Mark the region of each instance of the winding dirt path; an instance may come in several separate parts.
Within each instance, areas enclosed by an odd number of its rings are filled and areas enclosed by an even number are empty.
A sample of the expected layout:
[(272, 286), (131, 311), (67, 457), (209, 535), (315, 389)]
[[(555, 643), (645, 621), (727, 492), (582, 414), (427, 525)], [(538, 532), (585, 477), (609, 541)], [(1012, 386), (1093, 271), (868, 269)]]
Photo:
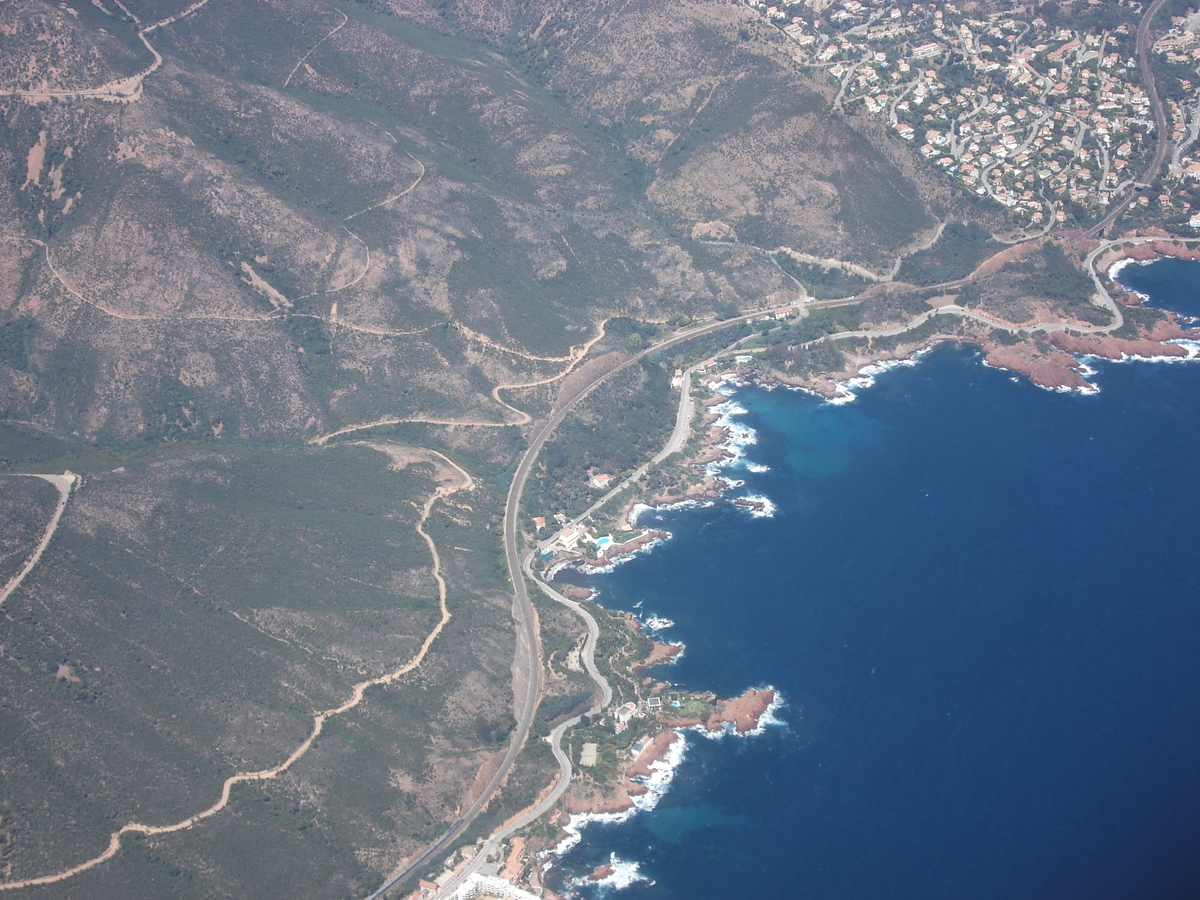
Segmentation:
[(46, 262), (51, 274), (68, 293), (81, 302), (112, 318), (128, 321), (220, 321), (253, 322), (268, 321), (283, 318), (282, 312), (259, 316), (239, 317), (210, 314), (196, 315), (161, 316), (123, 313), (109, 308), (102, 304), (86, 297), (68, 283), (53, 262), (48, 244), (38, 238), (28, 238), (35, 244), (43, 248)]
[(283, 83), (284, 88), (288, 87), (289, 83), (299, 69), (306, 61), (312, 53), (346, 25), (348, 21), (348, 16), (340, 10), (337, 11), (343, 16), (343, 21), (322, 38), (300, 58)]
[[(315, 319), (335, 326), (362, 333), (388, 337), (400, 337), (423, 333), (437, 326), (428, 326), (406, 331), (382, 329), (353, 324), (337, 315), (337, 302), (333, 302), (330, 315), (278, 311), (258, 316), (232, 316), (213, 314), (183, 315), (153, 315), (121, 313), (83, 295), (68, 282), (54, 264), (47, 244), (39, 239), (29, 238), (32, 242), (43, 248), (47, 265), (51, 273), (65, 291), (80, 302), (112, 318), (125, 321), (149, 322), (198, 321), (222, 321), (242, 323), (254, 323), (280, 321), (290, 316)], [(302, 295), (299, 299), (346, 290), (361, 281), (370, 267), (370, 255), (368, 246), (366, 266), (353, 281), (333, 289)], [(361, 242), (361, 238), (346, 230)]]
[[(181, 821), (168, 825), (157, 826), (130, 822), (111, 834), (109, 845), (101, 854), (68, 869), (48, 875), (0, 883), (0, 891), (12, 890), (61, 882), (101, 864), (114, 857), (121, 848), (123, 835), (133, 833), (148, 835), (160, 835), (183, 831), (220, 812), (228, 806), (233, 787), (240, 783), (272, 780), (287, 770), (306, 754), (322, 731), (326, 721), (351, 710), (361, 703), (368, 688), (392, 683), (420, 666), (432, 645), (451, 618), (447, 603), (447, 587), (440, 570), (440, 558), (436, 545), (423, 527), (437, 501), (457, 491), (474, 489), (475, 483), (469, 474), (447, 457), (435, 451), (422, 448), (409, 451), (417, 458), (439, 457), (455, 474), (453, 482), (439, 485), (423, 505), (416, 529), (428, 545), (433, 563), (433, 575), (438, 585), (440, 618), (414, 657), (399, 667), (384, 674), (355, 684), (348, 699), (339, 706), (314, 713), (312, 727), (308, 736), (284, 761), (273, 767), (256, 771), (240, 772), (225, 779), (218, 800), (209, 807)], [(387, 454), (387, 445), (367, 444)], [(39, 476), (49, 479), (65, 476)]]
[[(37, 102), (59, 99), (67, 100), (78, 99), (97, 99), (109, 101), (126, 102), (140, 98), (144, 80), (160, 68), (164, 59), (146, 37), (151, 32), (192, 14), (207, 4), (209, 0), (198, 0), (179, 12), (138, 30), (137, 36), (153, 57), (152, 64), (137, 74), (121, 79), (116, 79), (94, 88), (57, 91), (0, 91), (0, 96), (19, 97)], [(117, 4), (136, 25), (141, 21), (118, 0)]]
[[(529, 382), (500, 384), (493, 388), (491, 394), (496, 403), (517, 415), (516, 420), (495, 422), (466, 419), (452, 419), (419, 417), (385, 417), (369, 422), (347, 426), (312, 439), (308, 443), (319, 446), (325, 444), (334, 437), (383, 426), (408, 423), (450, 426), (505, 427), (525, 425), (533, 421), (532, 416), (500, 398), (500, 391), (518, 390), (552, 383), (566, 377), (585, 358), (595, 344), (605, 336), (607, 320), (600, 324), (596, 334), (578, 348), (573, 349), (570, 355), (559, 359), (569, 361), (562, 371), (546, 378)], [(543, 359), (539, 357), (526, 357), (533, 359)]]
[(531, 361), (548, 362), (562, 362), (573, 361), (576, 357), (576, 350), (565, 356), (540, 356), (509, 348), (497, 343), (487, 336), (468, 327), (460, 322), (456, 321), (452, 325), (467, 338), (499, 352), (520, 357)]
[[(272, 322), (282, 320), (289, 316), (310, 318), (353, 331), (383, 337), (402, 337), (423, 333), (437, 326), (428, 326), (411, 330), (392, 330), (354, 324), (338, 315), (337, 302), (333, 302), (329, 315), (278, 311), (256, 316), (235, 316), (212, 314), (178, 315), (151, 315), (120, 312), (85, 296), (72, 286), (54, 264), (48, 243), (36, 238), (28, 239), (42, 248), (47, 266), (54, 278), (66, 292), (80, 302), (109, 317), (124, 321), (147, 322), (170, 321), (222, 321), (242, 323)], [(564, 362), (573, 367), (605, 333), (603, 324), (596, 336), (564, 356), (539, 356), (504, 346), (458, 322), (452, 322), (453, 326), (469, 340), (477, 342), (494, 351), (536, 362)], [(354, 279), (337, 287), (301, 295), (289, 302), (346, 291), (361, 282), (372, 266), (369, 245), (350, 229), (343, 226), (344, 230), (364, 246), (366, 259), (363, 268)], [(522, 424), (530, 420), (526, 414), (499, 400), (495, 391), (543, 385), (563, 377), (565, 373), (529, 383), (500, 385), (493, 390), (493, 397), (525, 419), (514, 423), (461, 422), (461, 424), (497, 425)], [(415, 183), (407, 190), (367, 209), (373, 209), (396, 200), (416, 187)], [(413, 420), (440, 424), (459, 424), (421, 419)], [(374, 424), (395, 424), (382, 421)]]
[[(29, 238), (32, 242), (43, 248), (47, 265), (51, 273), (65, 291), (80, 302), (112, 318), (125, 321), (151, 322), (184, 321), (222, 321), (244, 323), (270, 322), (283, 320), (289, 316), (309, 318), (325, 322), (331, 325), (362, 333), (388, 337), (408, 336), (425, 332), (437, 326), (428, 326), (411, 330), (390, 330), (357, 325), (342, 318), (337, 314), (337, 302), (332, 303), (330, 315), (278, 311), (258, 316), (233, 316), (213, 314), (181, 315), (150, 315), (119, 312), (83, 295), (68, 282), (54, 264), (47, 244), (39, 239)], [(358, 236), (346, 229), (354, 237), (366, 247), (366, 261), (363, 269), (352, 281), (338, 287), (303, 295), (294, 299), (300, 300), (315, 296), (333, 294), (347, 289), (359, 283), (371, 266), (369, 247)]]
[(426, 173), (426, 168), (410, 151), (404, 151), (419, 165), (420, 171), (415, 181), (407, 188), (401, 192), (382, 201), (345, 217), (342, 221), (348, 221), (358, 216), (370, 211), (387, 205), (405, 196), (416, 188), (424, 178)]
[(60, 496), (58, 503), (38, 545), (23, 567), (0, 591), (0, 605), (2, 605), (19, 586), (32, 569), (37, 565), (57, 529), (68, 501), (70, 492), (76, 481), (76, 476), (68, 471), (61, 475), (42, 474), (30, 475), (16, 475), (8, 477), (32, 477), (46, 480), (56, 487)]
[(315, 296), (328, 295), (346, 290), (358, 284), (364, 278), (371, 268), (371, 255), (369, 245), (359, 236), (343, 225), (342, 228), (364, 248), (365, 254), (365, 260), (363, 268), (355, 278), (343, 285), (323, 290), (315, 291), (301, 295), (295, 299), (300, 300)]

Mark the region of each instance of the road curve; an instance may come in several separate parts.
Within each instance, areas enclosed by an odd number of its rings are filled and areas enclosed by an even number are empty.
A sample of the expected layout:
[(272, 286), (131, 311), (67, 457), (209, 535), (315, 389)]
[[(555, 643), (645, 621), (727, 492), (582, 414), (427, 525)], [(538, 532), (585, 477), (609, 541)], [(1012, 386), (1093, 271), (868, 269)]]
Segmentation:
[[(538, 803), (491, 835), (485, 844), (468, 865), (442, 888), (438, 896), (444, 898), (452, 897), (465, 880), (490, 858), (504, 840), (528, 826), (555, 807), (571, 783), (572, 767), (569, 755), (562, 749), (562, 739), (565, 733), (581, 721), (582, 716), (576, 716), (557, 725), (547, 738), (560, 770), (558, 780), (551, 791)], [(584, 715), (593, 716), (609, 706), (612, 699), (612, 687), (595, 665), (595, 651), (599, 638), (599, 627), (594, 617), (579, 603), (566, 597), (552, 588), (532, 570), (533, 552), (526, 554), (523, 564), (523, 571), (547, 596), (569, 608), (584, 620), (588, 633), (581, 657), (584, 668), (600, 689), (599, 699)]]
[(612, 700), (613, 691), (608, 681), (599, 671), (595, 663), (595, 650), (599, 640), (600, 632), (598, 624), (589, 611), (578, 602), (565, 596), (553, 588), (532, 570), (533, 553), (528, 553), (524, 562), (523, 571), (547, 596), (570, 609), (583, 619), (588, 633), (587, 639), (581, 653), (581, 661), (587, 673), (600, 689), (600, 697), (597, 703), (587, 711), (586, 715), (595, 715), (608, 707)]
[[(518, 529), (521, 496), (537, 457), (553, 432), (578, 403), (606, 379), (651, 354), (713, 332), (770, 315), (774, 310), (760, 310), (727, 319), (687, 328), (632, 355), (597, 374), (557, 407), (548, 419), (535, 425), (534, 433), (509, 486), (504, 519), (505, 554), (514, 588), (513, 615), (518, 627), (518, 645), (535, 649), (525, 660), (525, 683), (538, 685), (538, 692), (527, 692), (518, 701), (521, 711), (510, 748), (480, 797), (451, 828), (413, 862), (367, 899), (375, 900), (432, 856), (434, 851), (462, 833), (489, 802), (513, 764), (527, 738), (541, 693), (540, 643), (536, 614), (528, 594), (526, 574), (555, 600), (565, 603), (594, 624), (586, 610), (554, 591), (525, 567), (530, 557), (521, 558)], [(571, 773), (571, 763), (559, 746), (562, 734), (577, 722), (577, 718), (559, 725), (550, 734), (551, 746), (560, 767), (560, 779), (550, 796), (490, 838), (470, 865), (438, 893), (447, 898), (502, 840), (548, 811), (566, 789)], [(1090, 326), (1044, 325), (1015, 329), (956, 306), (932, 310), (897, 328), (879, 332), (850, 332), (817, 339), (828, 340), (860, 334), (876, 336), (903, 333), (942, 311), (974, 319), (1009, 330), (1074, 330), (1088, 332), (1110, 331), (1120, 325)], [(681, 407), (673, 434), (657, 460), (673, 451), (691, 418)], [(813, 308), (861, 302), (861, 298), (805, 304)], [(611, 700), (611, 689), (602, 678), (605, 699)], [(587, 648), (594, 650), (598, 628), (593, 632)], [(690, 391), (684, 391), (680, 404), (689, 406)], [(593, 663), (588, 673), (598, 676)]]
[[(110, 843), (103, 852), (68, 869), (47, 875), (0, 883), (0, 891), (16, 890), (61, 882), (112, 859), (121, 849), (123, 836), (127, 834), (160, 835), (184, 831), (224, 810), (229, 804), (233, 787), (238, 784), (273, 780), (286, 771), (309, 750), (322, 732), (325, 722), (354, 708), (363, 700), (368, 687), (390, 684), (420, 666), (432, 645), (450, 618), (445, 580), (440, 573), (440, 559), (436, 545), (423, 528), (434, 503), (448, 494), (464, 488), (473, 488), (473, 481), (466, 472), (437, 451), (426, 451), (440, 456), (462, 476), (464, 483), (455, 485), (440, 485), (426, 501), (416, 528), (429, 547), (433, 562), (433, 576), (438, 586), (440, 619), (415, 656), (402, 666), (387, 673), (355, 684), (352, 689), (350, 698), (337, 707), (314, 713), (312, 726), (308, 736), (284, 761), (268, 769), (236, 773), (224, 780), (218, 800), (205, 809), (173, 824), (158, 826), (130, 822), (110, 834)], [(76, 477), (68, 472), (61, 476), (38, 475), (60, 488), (60, 503), (51, 526), (56, 524), (66, 501), (66, 493)], [(39, 548), (39, 553), (49, 541), (50, 527)], [(423, 855), (427, 855), (439, 845), (439, 841)]]
[[(732, 325), (742, 324), (771, 314), (775, 310), (761, 310), (718, 321), (687, 328), (636, 353), (596, 375), (561, 404), (545, 422), (539, 423), (510, 483), (504, 521), (504, 538), (506, 558), (514, 588), (514, 614), (518, 627), (518, 644), (538, 648), (538, 655), (528, 660), (528, 683), (540, 683), (540, 641), (536, 631), (536, 614), (528, 597), (526, 573), (555, 600), (573, 605), (530, 572), (518, 550), (518, 526), (521, 496), (537, 456), (557, 426), (576, 405), (604, 380), (648, 355)], [(536, 708), (535, 698), (527, 693), (522, 704), (522, 714), (509, 751), (479, 799), (460, 820), (413, 863), (367, 899), (375, 900), (431, 857), (434, 851), (462, 832), (483, 809), (511, 767), (528, 734)], [(1113, 331), (1124, 323), (1119, 309), (1092, 270), (1101, 298), (1117, 319), (1108, 326), (1075, 326), (1057, 323), (1018, 327), (995, 321), (952, 304), (932, 310), (897, 328), (874, 332), (850, 332), (824, 336), (817, 341), (854, 336), (880, 336), (904, 333), (941, 312), (973, 319), (1004, 330), (1029, 333), (1056, 330), (1098, 333)], [(450, 896), (454, 888), (482, 862), (501, 840), (548, 811), (566, 789), (571, 773), (571, 763), (559, 746), (562, 734), (578, 720), (561, 723), (550, 734), (551, 746), (560, 767), (560, 779), (551, 795), (512, 824), (490, 837), (481, 853), (438, 894), (439, 898)], [(681, 425), (690, 423), (691, 415), (683, 410), (684, 403), (690, 408), (690, 377), (692, 368), (685, 375), (681, 407), (671, 439), (656, 459), (660, 461), (678, 448)], [(811, 302), (804, 305), (809, 309), (857, 304), (864, 298)], [(595, 623), (580, 605), (576, 611)], [(588, 647), (594, 650), (595, 638), (591, 638)], [(1098, 253), (1088, 256), (1089, 266)]]
[(643, 477), (652, 466), (657, 465), (684, 446), (690, 433), (690, 427), (694, 412), (694, 406), (691, 395), (691, 380), (694, 372), (698, 366), (693, 366), (684, 372), (681, 381), (681, 392), (680, 403), (673, 432), (663, 449), (651, 460), (641, 466), (591, 505), (581, 514), (571, 521), (572, 525), (580, 523), (588, 518), (610, 500)]
[[(687, 328), (632, 355), (597, 374), (562, 402), (546, 421), (535, 424), (530, 442), (518, 465), (508, 492), (503, 527), (505, 554), (514, 592), (513, 615), (517, 628), (517, 655), (514, 667), (519, 692), (524, 684), (523, 695), (515, 699), (520, 711), (510, 745), (496, 771), (476, 801), (465, 811), (460, 819), (417, 858), (370, 895), (369, 900), (376, 900), (433, 856), (435, 850), (451, 842), (465, 831), (493, 797), (510, 770), (525, 743), (540, 699), (542, 672), (540, 663), (541, 649), (536, 612), (529, 597), (519, 546), (520, 498), (537, 457), (552, 433), (575, 406), (604, 380), (650, 354), (733, 325), (741, 324), (769, 314), (772, 310), (760, 310), (726, 319)], [(570, 763), (560, 751), (556, 755), (563, 770), (569, 777)], [(559, 736), (569, 726), (565, 723), (554, 730)]]

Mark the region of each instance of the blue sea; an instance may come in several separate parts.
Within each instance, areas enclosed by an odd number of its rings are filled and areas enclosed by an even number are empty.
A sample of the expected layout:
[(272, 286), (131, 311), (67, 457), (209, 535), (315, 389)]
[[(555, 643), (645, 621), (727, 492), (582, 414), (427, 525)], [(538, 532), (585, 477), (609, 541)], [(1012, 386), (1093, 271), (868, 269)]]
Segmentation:
[[(660, 514), (674, 539), (594, 580), (602, 604), (673, 619), (663, 637), (687, 644), (683, 659), (657, 673), (684, 687), (733, 696), (752, 686), (775, 686), (787, 701), (763, 735), (709, 740), (693, 734), (674, 782), (657, 807), (619, 824), (592, 823), (562, 860), (556, 885), (612, 860), (636, 864), (640, 880), (625, 888), (575, 886), (581, 897), (673, 898), (1006, 898), (1200, 898), (1200, 518), (1200, 363), (1094, 363), (1097, 395), (1046, 392), (1005, 371), (988, 368), (974, 351), (943, 347), (907, 367), (887, 371), (848, 405), (833, 405), (787, 390), (739, 389), (733, 398), (756, 437), (743, 465), (728, 472), (746, 483), (732, 494), (764, 494), (778, 509), (771, 519), (728, 505)], [(1168, 260), (1124, 269), (1122, 280), (1161, 305), (1200, 315), (1200, 264)]]

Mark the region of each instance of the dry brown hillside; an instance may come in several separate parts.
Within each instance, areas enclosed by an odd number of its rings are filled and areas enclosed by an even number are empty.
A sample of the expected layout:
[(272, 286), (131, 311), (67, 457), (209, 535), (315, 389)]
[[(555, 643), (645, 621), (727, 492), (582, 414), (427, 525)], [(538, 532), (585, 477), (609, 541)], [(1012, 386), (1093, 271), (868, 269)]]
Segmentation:
[[(734, 3), (654, 0), (361, 0), (11, 0), (0, 5), (0, 519), (16, 525), (0, 561), (10, 571), (35, 547), (55, 498), (6, 475), (70, 470), (81, 475), (47, 551), (0, 610), (0, 830), (0, 883), (63, 875), (12, 896), (363, 897), (455, 821), (513, 733), (515, 643), (500, 530), (506, 492), (531, 424), (583, 379), (653, 339), (657, 328), (795, 297), (795, 284), (765, 252), (782, 246), (884, 272), (954, 207), (893, 140), (828, 112), (829, 91), (796, 67), (775, 34)], [(612, 422), (587, 405), (559, 437), (627, 470), (674, 420), (670, 360), (646, 359), (593, 397), (620, 413)], [(557, 771), (544, 742), (532, 740), (476, 828), (485, 831), (528, 804)], [(551, 688), (565, 695), (534, 733), (588, 692), (585, 676), (561, 675)], [(572, 645), (574, 620), (546, 612), (541, 625), (547, 647)], [(551, 444), (543, 463), (574, 474), (578, 461)]]

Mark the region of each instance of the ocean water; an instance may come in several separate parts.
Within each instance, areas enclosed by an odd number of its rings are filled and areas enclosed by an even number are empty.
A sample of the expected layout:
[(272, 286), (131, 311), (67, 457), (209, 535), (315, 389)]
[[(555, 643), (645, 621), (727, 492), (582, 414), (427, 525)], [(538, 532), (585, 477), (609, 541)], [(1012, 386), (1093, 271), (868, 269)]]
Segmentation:
[[(1099, 395), (1051, 393), (982, 363), (979, 353), (942, 347), (911, 367), (886, 371), (852, 403), (838, 407), (786, 390), (741, 389), (734, 396), (758, 441), (745, 450), (752, 467), (730, 471), (746, 483), (733, 494), (764, 494), (778, 507), (773, 518), (756, 518), (727, 504), (661, 515), (675, 539), (595, 580), (603, 604), (673, 619), (664, 636), (688, 645), (683, 659), (659, 673), (682, 686), (733, 695), (753, 686), (774, 685), (787, 698), (777, 724), (756, 737), (709, 740), (694, 734), (671, 789), (655, 808), (620, 824), (591, 824), (561, 862), (557, 886), (613, 859), (637, 864), (640, 879), (620, 890), (575, 883), (578, 895), (641, 898), (795, 897), (800, 898), (1200, 898), (1200, 578), (1196, 575), (1200, 489), (1200, 363), (1095, 363)], [(1169, 262), (1123, 272), (1130, 285), (1177, 309), (1200, 298), (1200, 265)]]
[(1133, 264), (1123, 267), (1119, 277), (1125, 287), (1153, 297), (1151, 303), (1176, 311), (1184, 316), (1200, 317), (1200, 292), (1197, 288), (1197, 273), (1200, 269), (1200, 262), (1168, 258), (1161, 258), (1146, 264)]

